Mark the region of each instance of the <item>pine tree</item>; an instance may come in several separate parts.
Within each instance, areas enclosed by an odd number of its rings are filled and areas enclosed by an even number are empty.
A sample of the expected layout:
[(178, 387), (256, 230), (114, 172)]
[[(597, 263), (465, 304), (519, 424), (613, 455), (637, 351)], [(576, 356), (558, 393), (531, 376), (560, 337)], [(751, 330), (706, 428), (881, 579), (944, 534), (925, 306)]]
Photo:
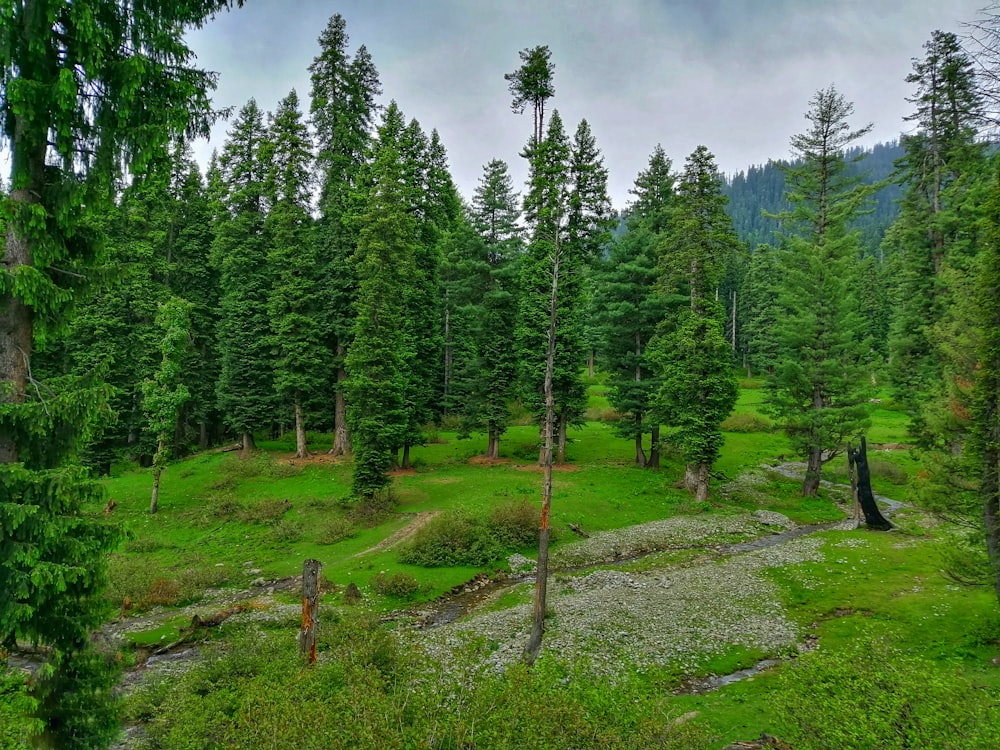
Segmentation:
[(335, 437), (331, 453), (336, 456), (350, 453), (351, 445), (346, 416), (345, 383), (347, 376), (345, 360), (355, 325), (354, 303), (358, 284), (353, 259), (357, 243), (358, 218), (363, 209), (364, 193), (361, 178), (371, 154), (371, 134), (379, 108), (376, 101), (381, 92), (377, 71), (366, 48), (361, 45), (352, 58), (348, 50), (349, 39), (343, 17), (337, 14), (330, 18), (319, 38), (320, 52), (310, 65), (311, 91), (310, 117), (314, 129), (317, 152), (316, 165), (319, 175), (319, 217), (315, 235), (317, 258), (324, 281), (322, 296), (326, 319), (323, 328), (332, 357), (330, 362), (334, 404)]
[(156, 323), (162, 334), (160, 346), (161, 363), (153, 378), (142, 381), (142, 389), (144, 400), (143, 407), (148, 416), (151, 428), (157, 439), (157, 447), (153, 459), (153, 483), (149, 511), (152, 515), (157, 512), (161, 477), (169, 458), (171, 433), (175, 428), (182, 406), (190, 398), (190, 393), (182, 381), (182, 366), (184, 355), (190, 344), (190, 304), (178, 298), (173, 298), (164, 303), (159, 310)]
[(493, 160), (487, 164), (473, 197), (472, 222), (483, 242), (485, 251), (484, 290), (481, 299), (481, 322), (476, 338), (477, 364), (476, 368), (478, 404), (474, 412), (485, 427), (488, 438), (487, 456), (494, 459), (499, 458), (499, 442), (509, 423), (511, 402), (516, 393), (517, 371), (518, 366), (515, 343), (518, 280), (517, 275), (518, 262), (523, 246), (518, 220), (520, 215), (507, 164), (499, 160)]
[(391, 480), (388, 474), (395, 451), (405, 443), (410, 414), (407, 402), (409, 347), (413, 344), (406, 332), (407, 292), (411, 279), (417, 271), (414, 261), (419, 240), (417, 221), (408, 209), (409, 190), (404, 181), (406, 166), (399, 150), (398, 134), (402, 132), (402, 117), (396, 106), (390, 105), (379, 136), (379, 146), (369, 174), (371, 187), (366, 210), (361, 217), (357, 251), (354, 258), (359, 284), (353, 342), (347, 354), (348, 423), (351, 430), (355, 461), (352, 494), (368, 504), (384, 497)]
[(699, 146), (688, 158), (678, 185), (671, 216), (671, 224), (660, 246), (661, 285), (668, 288), (681, 286), (687, 290), (690, 306), (650, 345), (662, 384), (655, 398), (657, 408), (672, 427), (670, 441), (677, 445), (686, 464), (685, 485), (701, 503), (708, 499), (711, 466), (719, 455), (724, 439), (719, 426), (732, 410), (738, 394), (731, 349), (723, 334), (724, 312), (715, 297), (728, 260), (736, 251), (739, 244), (725, 208), (726, 200), (713, 155), (703, 146)]
[(303, 458), (307, 455), (306, 434), (306, 403), (323, 391), (325, 365), (320, 317), (320, 282), (318, 276), (311, 214), (312, 158), (310, 136), (300, 113), (298, 95), (293, 91), (280, 102), (272, 118), (262, 153), (263, 163), (267, 165), (266, 188), (270, 209), (264, 224), (264, 231), (268, 245), (268, 263), (272, 280), (267, 309), (270, 320), (272, 349), (275, 354), (274, 386), (277, 393), (293, 411), (296, 440), (296, 457)]
[[(631, 206), (626, 233), (615, 242), (607, 261), (598, 265), (595, 275), (595, 310), (601, 333), (601, 352), (610, 372), (609, 402), (621, 416), (615, 427), (624, 436), (634, 440), (636, 465), (657, 468), (659, 463), (659, 424), (651, 415), (651, 399), (659, 387), (659, 381), (651, 370), (647, 349), (670, 305), (666, 296), (657, 285), (658, 275), (656, 249), (669, 224), (666, 217), (673, 198), (675, 180), (670, 160), (658, 145), (651, 155), (647, 168), (639, 173), (631, 193), (637, 197)], [(642, 442), (646, 433), (652, 434), (648, 459)]]
[(219, 328), (220, 374), (217, 390), (219, 406), (226, 423), (242, 440), (244, 457), (255, 449), (253, 432), (270, 424), (274, 416), (274, 365), (270, 344), (271, 322), (267, 310), (272, 281), (268, 270), (268, 250), (264, 227), (267, 214), (266, 183), (267, 166), (261, 157), (266, 138), (263, 115), (252, 98), (240, 111), (229, 132), (219, 163), (226, 190), (225, 205), (227, 214), (218, 228), (213, 247), (214, 262), (219, 271), (222, 291)]
[[(530, 164), (529, 190), (524, 198), (524, 214), (531, 228), (531, 240), (521, 260), (521, 292), (517, 338), (523, 397), (529, 408), (540, 417), (544, 408), (542, 388), (545, 377), (545, 363), (542, 354), (546, 349), (554, 253), (558, 246), (561, 266), (557, 311), (557, 356), (552, 380), (557, 422), (555, 429), (558, 437), (562, 422), (582, 413), (584, 390), (579, 371), (584, 359), (579, 323), (579, 308), (582, 268), (581, 255), (566, 246), (566, 222), (569, 211), (571, 148), (558, 112), (553, 111), (544, 141), (529, 145), (526, 151)], [(563, 461), (565, 456), (561, 453), (556, 461)]]
[(935, 441), (924, 407), (940, 395), (940, 385), (945, 378), (943, 357), (935, 342), (937, 326), (944, 325), (952, 292), (946, 280), (950, 273), (960, 272), (976, 250), (972, 226), (982, 202), (978, 181), (985, 163), (982, 145), (975, 141), (983, 106), (976, 83), (974, 65), (954, 34), (937, 31), (925, 46), (926, 54), (923, 60), (915, 60), (907, 82), (916, 85), (916, 95), (909, 100), (917, 109), (909, 119), (917, 123), (917, 131), (901, 140), (906, 153), (900, 164), (905, 192), (899, 217), (893, 228), (893, 240), (898, 249), (898, 302), (890, 342), (890, 371), (895, 399), (907, 408), (913, 420), (912, 431), (926, 447)]
[(215, 79), (192, 67), (182, 33), (231, 3), (215, 0), (146, 3), (141, 14), (127, 4), (97, 0), (70, 2), (39, 1), (5, 4), (0, 32), (0, 102), (2, 137), (11, 162), (11, 183), (3, 211), (7, 218), (0, 297), (0, 540), (0, 644), (9, 648), (20, 638), (52, 647), (51, 675), (40, 688), (41, 716), (47, 721), (51, 744), (63, 747), (101, 747), (118, 731), (109, 707), (112, 675), (89, 649), (88, 632), (102, 620), (105, 606), (99, 597), (106, 557), (119, 535), (80, 509), (100, 498), (100, 490), (76, 462), (83, 438), (102, 399), (99, 392), (53, 381), (46, 388), (32, 381), (31, 354), (67, 324), (66, 310), (85, 281), (97, 249), (91, 218), (107, 200), (108, 188), (124, 165), (139, 174), (165, 152), (171, 138), (185, 132), (204, 132), (211, 116), (207, 93)]
[(518, 53), (522, 64), (517, 70), (504, 76), (509, 84), (509, 90), (512, 96), (512, 111), (521, 115), (530, 102), (533, 109), (533, 131), (532, 140), (537, 143), (543, 139), (545, 102), (555, 94), (553, 81), (554, 65), (550, 60), (551, 52), (545, 45), (523, 50)]
[(814, 496), (818, 490), (822, 465), (843, 450), (847, 440), (867, 427), (867, 363), (870, 348), (850, 280), (854, 277), (852, 266), (858, 255), (858, 237), (849, 227), (870, 190), (848, 173), (844, 150), (870, 130), (870, 126), (851, 131), (848, 121), (854, 109), (832, 86), (815, 94), (806, 115), (811, 129), (792, 138), (792, 149), (802, 162), (786, 171), (787, 199), (793, 208), (781, 216), (785, 230), (779, 303), (783, 310), (776, 332), (780, 358), (768, 383), (770, 412), (778, 418), (796, 450), (808, 459), (802, 495)]
[(742, 305), (743, 333), (740, 351), (748, 375), (773, 372), (778, 360), (779, 345), (776, 333), (776, 323), (781, 312), (777, 300), (781, 275), (778, 252), (770, 246), (762, 244), (757, 246), (750, 255), (745, 278), (742, 288)]

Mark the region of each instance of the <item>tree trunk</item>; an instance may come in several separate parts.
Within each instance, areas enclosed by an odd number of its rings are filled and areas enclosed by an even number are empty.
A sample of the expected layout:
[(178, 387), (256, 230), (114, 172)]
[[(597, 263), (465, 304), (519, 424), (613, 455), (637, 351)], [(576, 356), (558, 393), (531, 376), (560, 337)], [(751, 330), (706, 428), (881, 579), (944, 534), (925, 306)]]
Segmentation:
[(308, 455), (306, 433), (306, 427), (304, 411), (301, 402), (300, 397), (297, 396), (295, 401), (294, 408), (296, 443), (296, 458), (306, 458)]
[(407, 444), (403, 446), (401, 469), (410, 469), (410, 445)]
[(558, 421), (558, 439), (557, 458), (556, 463), (563, 464), (566, 462), (567, 430), (567, 422), (565, 418), (560, 418)]
[(304, 563), (303, 572), (301, 629), (298, 638), (301, 656), (309, 664), (314, 664), (317, 660), (317, 637), (318, 615), (319, 580), (322, 564), (316, 559), (307, 559)]
[(158, 510), (158, 503), (161, 477), (163, 469), (162, 466), (154, 466), (153, 473), (153, 481), (149, 511), (150, 514), (155, 514)]
[(595, 358), (595, 353), (593, 348), (590, 348), (588, 352), (587, 365), (588, 377), (592, 379), (596, 376)]
[(488, 446), (486, 456), (491, 459), (499, 459), (499, 450), (500, 436), (495, 431), (491, 430), (488, 437)]
[[(23, 117), (17, 116), (14, 120), (14, 135), (10, 152), (17, 165), (27, 167), (28, 185), (13, 185), (8, 196), (10, 215), (7, 221), (5, 249), (2, 258), (3, 271), (13, 277), (23, 267), (31, 267), (34, 262), (32, 242), (19, 217), (22, 212), (30, 212), (33, 205), (38, 203), (43, 189), (46, 146), (45, 139), (35, 143), (28, 142), (27, 132), (28, 126)], [(6, 291), (0, 298), (0, 404), (19, 404), (24, 402), (30, 374), (30, 362), (33, 340), (33, 316), (31, 308), (17, 295)], [(6, 431), (0, 434), (0, 463), (15, 463), (19, 461), (19, 450), (14, 436)]]
[(814, 447), (809, 449), (806, 472), (801, 492), (801, 495), (805, 497), (816, 497), (819, 488), (822, 465), (822, 448)]
[(450, 401), (450, 396), (453, 362), (453, 345), (451, 340), (450, 325), (450, 311), (447, 306), (447, 291), (445, 297), (446, 307), (444, 313), (444, 367), (443, 398), (444, 404), (443, 413), (447, 415)]
[(209, 445), (208, 427), (207, 420), (201, 420), (199, 423), (199, 450), (205, 451)]
[(553, 257), (552, 282), (550, 297), (550, 318), (548, 331), (546, 365), (544, 384), (545, 416), (543, 422), (543, 433), (542, 464), (543, 468), (542, 501), (539, 529), (539, 545), (534, 596), (532, 626), (530, 636), (523, 657), (525, 664), (532, 665), (539, 654), (542, 642), (546, 612), (546, 605), (550, 524), (550, 512), (552, 492), (552, 455), (555, 421), (555, 406), (553, 390), (553, 382), (556, 334), (556, 318), (560, 261), (558, 242)]
[(243, 431), (240, 457), (243, 459), (247, 459), (253, 456), (257, 449), (252, 432), (248, 431)]
[(661, 453), (660, 449), (659, 438), (660, 429), (658, 425), (651, 428), (651, 444), (649, 458), (646, 464), (646, 468), (656, 470), (660, 468), (660, 457)]
[(647, 459), (643, 447), (643, 433), (641, 428), (637, 428), (634, 439), (635, 445), (636, 455), (635, 459), (636, 463), (639, 467), (645, 467), (647, 464)]
[[(330, 454), (336, 456), (350, 455), (351, 450), (350, 437), (346, 419), (346, 402), (343, 390), (343, 385), (347, 378), (346, 371), (342, 365), (337, 369), (337, 388), (335, 392), (335, 431), (334, 442)], [(345, 354), (345, 347), (341, 344), (337, 345), (337, 355), (341, 362)]]
[(684, 485), (695, 497), (696, 502), (707, 502), (709, 495), (709, 478), (710, 464), (702, 462), (700, 463), (687, 465), (685, 469)]
[(875, 500), (871, 487), (870, 472), (867, 457), (866, 439), (862, 436), (860, 442), (860, 449), (855, 451), (849, 446), (848, 455), (849, 462), (854, 464), (857, 472), (858, 500), (865, 517), (865, 522), (868, 528), (879, 530), (890, 530), (893, 526), (881, 513)]

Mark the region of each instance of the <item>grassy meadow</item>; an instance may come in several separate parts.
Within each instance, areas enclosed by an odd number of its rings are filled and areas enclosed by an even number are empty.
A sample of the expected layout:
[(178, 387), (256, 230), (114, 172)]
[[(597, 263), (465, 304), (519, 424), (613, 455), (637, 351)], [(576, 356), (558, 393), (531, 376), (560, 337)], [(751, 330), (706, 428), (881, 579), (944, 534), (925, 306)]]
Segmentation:
[[(596, 679), (586, 660), (546, 651), (536, 667), (485, 668), (499, 644), (474, 639), (449, 641), (448, 668), (414, 647), (403, 610), (417, 610), (482, 572), (507, 571), (509, 554), (534, 557), (533, 531), (540, 494), (536, 427), (513, 426), (501, 441), (501, 462), (484, 464), (485, 436), (464, 439), (442, 428), (410, 453), (414, 468), (394, 476), (394, 505), (361, 512), (347, 501), (351, 466), (326, 456), (330, 435), (311, 435), (312, 459), (294, 460), (292, 437), (260, 442), (261, 454), (245, 462), (232, 453), (204, 453), (172, 463), (164, 473), (158, 514), (148, 515), (151, 472), (122, 466), (107, 483), (115, 520), (126, 528), (127, 540), (112, 560), (109, 598), (132, 648), (175, 642), (197, 645), (201, 658), (181, 671), (149, 672), (124, 701), (129, 723), (140, 727), (132, 746), (155, 748), (269, 747), (366, 748), (715, 748), (768, 733), (797, 748), (996, 747), (1000, 741), (1000, 615), (988, 589), (959, 585), (942, 571), (957, 532), (912, 506), (899, 512), (892, 533), (832, 529), (815, 534), (817, 552), (809, 560), (767, 567), (760, 575), (777, 598), (781, 616), (797, 630), (800, 648), (771, 651), (726, 643), (696, 661), (662, 661), (640, 670), (623, 667), (609, 679)], [(592, 535), (668, 519), (723, 520), (771, 510), (803, 525), (844, 519), (843, 492), (826, 489), (816, 500), (798, 497), (798, 483), (767, 469), (792, 457), (785, 439), (758, 410), (765, 395), (756, 382), (746, 382), (730, 421), (710, 503), (698, 504), (674, 485), (683, 472), (678, 458), (667, 454), (658, 473), (634, 467), (632, 442), (616, 435), (603, 384), (593, 382), (585, 427), (572, 431), (568, 465), (556, 470), (553, 503), (554, 552), (579, 542), (570, 524)], [(192, 611), (217, 611), (228, 594), (296, 575), (309, 557), (322, 561), (326, 586), (321, 605), (320, 663), (307, 669), (296, 659), (297, 593), (279, 591), (255, 600), (262, 617), (234, 617), (217, 628), (184, 632)], [(909, 503), (909, 481), (921, 468), (906, 448), (906, 417), (883, 401), (873, 405), (869, 444), (894, 444), (893, 450), (869, 450), (876, 492)], [(722, 565), (721, 537), (662, 550), (622, 566), (592, 565), (579, 576), (607, 567), (622, 575), (662, 575)], [(765, 672), (712, 690), (703, 681), (775, 657), (781, 662)], [(528, 590), (521, 587), (490, 600), (485, 611), (525, 604)], [(845, 482), (847, 469), (839, 459), (827, 465), (827, 479)], [(362, 603), (350, 605), (344, 593), (354, 583)], [(558, 606), (551, 603), (554, 629), (560, 626)], [(402, 536), (417, 521), (425, 526), (412, 535)]]

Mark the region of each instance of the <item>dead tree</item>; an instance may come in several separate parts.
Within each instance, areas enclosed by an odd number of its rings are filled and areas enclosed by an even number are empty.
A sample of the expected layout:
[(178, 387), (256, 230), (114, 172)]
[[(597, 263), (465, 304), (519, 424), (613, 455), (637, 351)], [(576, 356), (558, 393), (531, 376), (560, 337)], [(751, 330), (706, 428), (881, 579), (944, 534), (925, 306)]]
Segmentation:
[(318, 560), (308, 559), (304, 562), (302, 592), (302, 623), (298, 638), (301, 654), (308, 664), (314, 664), (317, 659), (317, 635), (318, 613), (319, 579), (321, 564)]
[(893, 524), (883, 516), (876, 503), (871, 486), (870, 472), (867, 457), (866, 440), (863, 435), (860, 440), (860, 448), (856, 450), (852, 446), (848, 445), (848, 456), (849, 464), (856, 471), (857, 481), (857, 497), (865, 518), (866, 525), (869, 529), (882, 530), (889, 530), (893, 528)]

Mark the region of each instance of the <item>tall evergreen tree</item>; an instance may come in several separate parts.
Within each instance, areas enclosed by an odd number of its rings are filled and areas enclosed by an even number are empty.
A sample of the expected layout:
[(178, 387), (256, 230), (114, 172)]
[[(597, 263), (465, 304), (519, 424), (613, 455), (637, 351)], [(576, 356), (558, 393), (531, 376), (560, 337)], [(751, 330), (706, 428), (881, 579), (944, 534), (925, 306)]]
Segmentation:
[(253, 431), (270, 425), (274, 417), (274, 364), (270, 343), (271, 324), (268, 309), (272, 280), (269, 273), (268, 249), (264, 228), (268, 208), (266, 179), (268, 167), (261, 156), (267, 137), (262, 113), (252, 98), (240, 111), (229, 132), (220, 161), (221, 174), (226, 190), (225, 203), (226, 215), (218, 229), (213, 245), (214, 262), (219, 271), (222, 291), (219, 328), (220, 374), (217, 390), (220, 409), (228, 426), (241, 437), (244, 456), (255, 449)]
[(325, 365), (320, 314), (320, 281), (318, 277), (311, 213), (312, 161), (312, 146), (307, 127), (302, 119), (297, 94), (293, 89), (280, 103), (270, 122), (267, 140), (262, 151), (262, 159), (267, 167), (266, 186), (270, 208), (264, 225), (272, 283), (267, 310), (270, 319), (272, 350), (275, 354), (274, 386), (277, 393), (293, 410), (296, 440), (296, 458), (306, 457), (306, 411), (309, 399), (314, 398), (323, 391)]
[(183, 32), (231, 3), (221, 0), (187, 0), (146, 3), (139, 14), (128, 4), (98, 0), (71, 2), (39, 1), (4, 4), (0, 29), (0, 131), (11, 162), (11, 183), (3, 211), (7, 218), (0, 291), (0, 540), (0, 643), (9, 648), (19, 638), (52, 646), (52, 676), (41, 686), (42, 710), (53, 745), (97, 748), (110, 742), (117, 728), (109, 712), (110, 676), (88, 652), (88, 631), (101, 621), (104, 560), (118, 535), (81, 511), (82, 503), (98, 499), (100, 491), (76, 462), (81, 441), (100, 401), (99, 394), (54, 383), (43, 402), (40, 388), (31, 387), (31, 353), (66, 324), (66, 311), (93, 263), (97, 242), (88, 220), (108, 197), (108, 187), (124, 165), (139, 173), (164, 152), (173, 135), (207, 130), (212, 75), (190, 67), (191, 53), (182, 40)]
[(914, 61), (913, 70), (906, 81), (916, 86), (916, 95), (909, 100), (917, 109), (909, 119), (917, 124), (916, 132), (901, 139), (906, 153), (900, 164), (905, 192), (893, 239), (898, 251), (898, 299), (890, 344), (890, 369), (895, 399), (906, 407), (913, 419), (913, 432), (926, 446), (934, 441), (923, 409), (936, 395), (945, 376), (943, 356), (934, 342), (936, 326), (941, 325), (951, 306), (947, 276), (963, 266), (976, 251), (974, 243), (975, 233), (970, 230), (982, 202), (977, 187), (984, 163), (983, 145), (976, 143), (977, 128), (983, 108), (976, 84), (974, 65), (954, 34), (936, 31), (925, 47), (925, 58)]
[[(518, 202), (507, 164), (499, 159), (487, 163), (474, 193), (471, 210), (471, 221), (481, 240), (482, 256), (469, 270), (481, 279), (481, 294), (476, 305), (479, 324), (474, 330), (476, 361), (471, 376), (473, 405), (470, 410), (472, 421), (484, 427), (488, 435), (487, 458), (499, 459), (499, 443), (508, 426), (511, 402), (516, 392), (517, 361), (515, 347), (515, 335), (517, 300), (517, 266), (522, 247)], [(476, 303), (475, 297), (470, 295), (466, 298), (469, 305)], [(477, 287), (472, 295), (480, 293)]]
[(346, 416), (345, 383), (347, 376), (345, 360), (355, 325), (354, 303), (358, 284), (353, 259), (356, 248), (360, 214), (363, 210), (364, 194), (361, 178), (371, 154), (372, 132), (379, 109), (376, 101), (381, 92), (378, 74), (366, 48), (361, 45), (352, 58), (348, 49), (349, 39), (343, 17), (337, 14), (330, 18), (319, 38), (320, 52), (310, 65), (311, 91), (310, 117), (314, 129), (317, 152), (316, 165), (319, 175), (319, 217), (316, 231), (317, 259), (325, 283), (322, 291), (326, 317), (324, 329), (332, 358), (330, 362), (334, 402), (335, 437), (331, 453), (337, 455), (349, 454), (351, 446)]
[[(669, 301), (657, 284), (658, 276), (656, 253), (661, 237), (669, 226), (667, 215), (673, 200), (675, 178), (670, 161), (659, 144), (651, 155), (647, 168), (638, 174), (632, 192), (636, 199), (631, 206), (626, 233), (615, 242), (607, 261), (599, 264), (595, 276), (595, 307), (601, 331), (603, 359), (610, 371), (609, 401), (622, 417), (616, 424), (617, 431), (635, 442), (635, 461), (640, 466), (659, 467), (659, 424), (651, 413), (651, 399), (660, 386), (648, 359), (648, 347), (669, 308)], [(650, 453), (647, 458), (643, 442), (646, 433), (651, 435)]]
[[(584, 358), (579, 326), (579, 303), (582, 268), (579, 257), (566, 247), (566, 222), (569, 211), (571, 147), (558, 112), (554, 110), (544, 140), (530, 144), (525, 152), (529, 160), (530, 182), (524, 200), (524, 213), (531, 229), (531, 239), (521, 261), (521, 294), (517, 335), (522, 391), (526, 404), (539, 417), (544, 408), (542, 388), (545, 377), (545, 361), (543, 355), (547, 345), (553, 262), (558, 247), (561, 267), (556, 317), (557, 352), (552, 381), (557, 419), (556, 434), (560, 432), (559, 422), (582, 410), (584, 390), (579, 371)], [(556, 461), (565, 460), (561, 454)]]
[(153, 377), (142, 382), (144, 408), (157, 438), (157, 445), (153, 460), (153, 482), (149, 512), (157, 513), (161, 478), (169, 458), (171, 433), (175, 428), (182, 407), (191, 395), (181, 379), (183, 358), (190, 342), (190, 304), (178, 298), (171, 298), (160, 307), (156, 322), (162, 333), (160, 345), (161, 363)]
[(547, 46), (542, 45), (532, 48), (526, 48), (518, 53), (522, 64), (517, 70), (504, 76), (508, 82), (512, 100), (511, 106), (514, 113), (521, 114), (530, 103), (533, 110), (533, 126), (532, 141), (539, 142), (543, 139), (545, 104), (555, 93), (553, 81), (554, 65), (550, 60), (551, 54)]
[(851, 283), (853, 263), (858, 256), (858, 236), (848, 227), (871, 190), (848, 173), (844, 151), (850, 144), (870, 131), (870, 125), (853, 131), (848, 122), (854, 106), (832, 87), (816, 92), (805, 118), (811, 123), (808, 131), (792, 138), (792, 149), (801, 162), (786, 172), (787, 200), (793, 208), (781, 216), (786, 232), (779, 300), (783, 312), (776, 331), (780, 358), (768, 383), (770, 412), (778, 418), (796, 450), (808, 459), (802, 494), (813, 497), (818, 490), (822, 465), (843, 450), (847, 440), (867, 427), (867, 363), (870, 348)]
[(728, 260), (735, 252), (739, 244), (725, 208), (726, 200), (713, 155), (703, 146), (699, 146), (688, 158), (677, 188), (670, 227), (661, 245), (660, 259), (661, 283), (669, 289), (683, 283), (691, 304), (651, 346), (662, 384), (656, 396), (656, 405), (672, 427), (670, 440), (677, 445), (686, 463), (685, 486), (702, 502), (708, 499), (711, 466), (718, 457), (724, 440), (719, 426), (732, 410), (738, 394), (731, 349), (723, 336), (724, 311), (716, 299), (716, 293)]
[(409, 418), (407, 406), (407, 364), (412, 358), (408, 348), (412, 344), (404, 325), (407, 312), (407, 288), (416, 270), (414, 260), (419, 239), (416, 219), (407, 209), (407, 191), (404, 182), (405, 167), (395, 134), (401, 131), (402, 117), (393, 104), (387, 111), (370, 177), (372, 185), (367, 207), (361, 218), (358, 246), (354, 259), (359, 281), (353, 342), (347, 354), (348, 421), (352, 434), (355, 463), (352, 491), (357, 498), (370, 503), (383, 496), (392, 481), (388, 474), (394, 452), (405, 442)]

